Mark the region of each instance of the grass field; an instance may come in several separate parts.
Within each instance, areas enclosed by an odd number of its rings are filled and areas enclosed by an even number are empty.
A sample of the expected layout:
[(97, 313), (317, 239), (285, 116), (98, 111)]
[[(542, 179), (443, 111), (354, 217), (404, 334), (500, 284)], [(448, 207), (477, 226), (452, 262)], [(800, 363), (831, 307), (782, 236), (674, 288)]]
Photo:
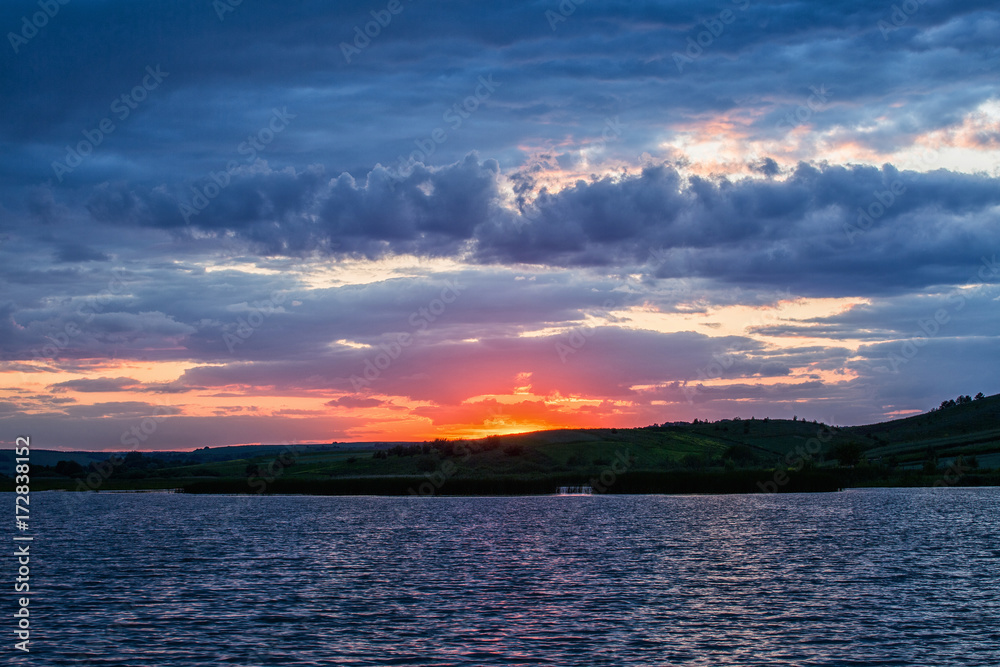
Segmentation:
[[(421, 443), (382, 443), (204, 448), (189, 452), (148, 453), (107, 460), (108, 454), (89, 452), (34, 452), (33, 489), (102, 490), (167, 489), (329, 493), (364, 490), (404, 493), (429, 483), (439, 493), (446, 484), (452, 490), (495, 492), (504, 489), (531, 489), (591, 483), (613, 474), (616, 492), (626, 488), (689, 488), (682, 479), (701, 479), (700, 488), (746, 489), (748, 479), (769, 480), (775, 472), (796, 476), (797, 483), (783, 482), (781, 490), (791, 490), (815, 473), (813, 486), (824, 489), (846, 484), (924, 485), (934, 483), (949, 467), (961, 467), (962, 477), (982, 483), (992, 479), (986, 469), (1000, 466), (1000, 394), (889, 422), (845, 428), (795, 420), (760, 419), (668, 424), (629, 429), (554, 430), (465, 441)], [(51, 469), (60, 454), (80, 464), (73, 474), (58, 474)], [(862, 453), (856, 465), (844, 466), (837, 456), (847, 444)], [(836, 477), (822, 477), (823, 471), (836, 472)]]

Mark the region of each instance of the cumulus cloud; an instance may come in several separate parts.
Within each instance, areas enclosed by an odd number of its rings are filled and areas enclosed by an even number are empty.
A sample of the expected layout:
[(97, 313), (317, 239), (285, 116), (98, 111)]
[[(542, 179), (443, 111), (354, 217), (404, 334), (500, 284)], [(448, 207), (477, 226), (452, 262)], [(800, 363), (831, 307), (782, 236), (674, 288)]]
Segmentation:
[[(671, 164), (649, 166), (634, 174), (579, 182), (555, 193), (543, 188), (520, 212), (507, 205), (502, 194), (504, 179), (496, 162), (471, 156), (441, 169), (419, 165), (401, 179), (378, 166), (361, 183), (345, 173), (320, 188), (314, 173), (300, 179), (287, 171), (255, 175), (254, 186), (232, 190), (232, 198), (249, 197), (246, 207), (232, 202), (228, 206), (255, 212), (271, 176), (284, 187), (294, 182), (296, 205), (272, 216), (251, 213), (194, 220), (194, 225), (210, 233), (229, 232), (256, 244), (261, 252), (278, 255), (321, 251), (333, 256), (408, 254), (465, 258), (485, 263), (524, 263), (566, 267), (645, 265), (653, 248), (659, 252), (655, 275), (674, 278), (702, 277), (744, 285), (788, 287), (802, 294), (853, 295), (915, 289), (963, 281), (975, 268), (975, 248), (1000, 247), (1000, 230), (995, 223), (995, 208), (1000, 202), (1000, 178), (939, 170), (926, 173), (874, 167), (801, 164), (784, 179), (686, 177)], [(135, 221), (171, 228), (175, 224), (146, 214)], [(129, 196), (140, 201), (145, 194), (133, 192)]]
[[(2, 418), (12, 432), (29, 427), (60, 441), (80, 437), (114, 446), (121, 427), (147, 410), (142, 400), (85, 405), (103, 392), (181, 397), (196, 404), (224, 397), (261, 397), (272, 423), (218, 404), (220, 427), (193, 415), (170, 415), (170, 443), (280, 441), (292, 427), (305, 440), (379, 433), (359, 416), (374, 407), (423, 425), (485, 424), (503, 409), (512, 422), (639, 423), (767, 408), (792, 411), (804, 400), (857, 422), (905, 406), (934, 406), (938, 386), (948, 393), (1000, 390), (966, 349), (988, 358), (996, 337), (1000, 191), (994, 155), (1000, 121), (998, 10), (991, 2), (924, 3), (900, 25), (886, 30), (893, 8), (859, 1), (732, 3), (733, 20), (680, 67), (677, 61), (720, 11), (690, 0), (648, 4), (584, 3), (554, 30), (538, 3), (411, 5), (349, 63), (338, 45), (370, 17), (370, 2), (244, 3), (220, 22), (209, 4), (192, 0), (146, 7), (114, 1), (68, 5), (25, 46), (0, 52), (0, 175), (0, 358), (13, 378)], [(955, 294), (965, 300), (913, 359), (894, 363), (900, 347)], [(402, 334), (413, 341), (360, 393), (351, 378)], [(110, 105), (141, 82), (147, 64), (170, 74), (124, 117)], [(737, 307), (766, 308), (803, 298), (802, 316), (735, 323)], [(446, 278), (464, 286), (462, 296), (430, 320), (419, 311), (433, 307)], [(0, 25), (19, 26), (23, 7), (0, 5)], [(719, 381), (685, 392), (723, 358)], [(53, 170), (82, 144), (87, 154), (68, 172)], [(275, 108), (288, 109), (288, 126), (275, 133), (268, 124)], [(475, 97), (481, 76), (497, 83), (488, 96)], [(586, 344), (560, 356), (572, 330)], [(106, 117), (115, 129), (92, 139)], [(981, 386), (958, 387), (957, 373)]]

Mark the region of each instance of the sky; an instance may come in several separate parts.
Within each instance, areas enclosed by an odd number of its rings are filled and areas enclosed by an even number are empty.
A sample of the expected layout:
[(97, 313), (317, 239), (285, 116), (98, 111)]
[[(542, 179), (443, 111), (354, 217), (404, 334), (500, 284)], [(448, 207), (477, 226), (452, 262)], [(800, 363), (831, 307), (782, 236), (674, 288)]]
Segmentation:
[(627, 427), (696, 419), (794, 417), (845, 426), (921, 413), (958, 394), (1000, 393), (1000, 9), (994, 1), (916, 0), (581, 2), (577, 0), (493, 3), (370, 0), (361, 2), (18, 0), (0, 4), (0, 347), (0, 442), (30, 434), (35, 448), (164, 450), (251, 443), (424, 440), (569, 427)]

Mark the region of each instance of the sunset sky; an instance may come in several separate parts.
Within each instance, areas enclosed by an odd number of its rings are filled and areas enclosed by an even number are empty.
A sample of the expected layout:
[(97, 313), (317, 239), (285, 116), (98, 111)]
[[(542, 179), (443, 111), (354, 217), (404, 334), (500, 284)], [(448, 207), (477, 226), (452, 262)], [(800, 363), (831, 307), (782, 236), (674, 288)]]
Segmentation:
[(868, 423), (924, 411), (957, 394), (1000, 393), (1000, 10), (994, 1), (678, 2), (278, 2), (73, 0), (46, 16), (37, 2), (17, 1), (0, 5), (4, 41), (0, 75), (0, 442), (31, 434), (34, 447), (62, 449), (183, 449), (226, 444), (395, 440), (474, 436), (561, 427), (627, 427), (678, 420), (791, 416), (840, 424)]

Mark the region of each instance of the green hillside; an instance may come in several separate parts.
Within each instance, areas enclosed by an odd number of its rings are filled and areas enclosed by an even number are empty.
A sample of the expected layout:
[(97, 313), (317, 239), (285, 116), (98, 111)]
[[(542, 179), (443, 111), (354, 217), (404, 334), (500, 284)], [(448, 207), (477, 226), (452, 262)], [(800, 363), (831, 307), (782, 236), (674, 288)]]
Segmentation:
[(788, 471), (801, 483), (811, 475), (820, 475), (810, 489), (866, 484), (929, 485), (950, 469), (961, 468), (962, 477), (988, 483), (987, 470), (1000, 467), (1000, 397), (959, 397), (928, 413), (882, 423), (843, 428), (798, 420), (760, 419), (661, 424), (627, 429), (565, 429), (467, 440), (414, 443), (373, 443), (203, 448), (191, 452), (131, 453), (109, 459), (107, 454), (75, 452), (56, 462), (57, 452), (35, 452), (32, 480), (35, 489), (56, 488), (90, 490), (177, 488), (200, 491), (255, 492), (334, 492), (338, 489), (393, 493), (432, 483), (436, 492), (485, 489), (506, 492), (590, 483), (613, 476), (619, 488), (656, 489), (687, 489), (691, 479), (701, 479), (694, 489), (754, 490), (752, 480), (769, 480), (774, 472)]
[(847, 429), (866, 446), (866, 454), (873, 458), (894, 457), (902, 464), (923, 464), (930, 451), (943, 459), (975, 456), (979, 464), (988, 467), (1000, 467), (1000, 394), (945, 406), (931, 412), (897, 420)]

